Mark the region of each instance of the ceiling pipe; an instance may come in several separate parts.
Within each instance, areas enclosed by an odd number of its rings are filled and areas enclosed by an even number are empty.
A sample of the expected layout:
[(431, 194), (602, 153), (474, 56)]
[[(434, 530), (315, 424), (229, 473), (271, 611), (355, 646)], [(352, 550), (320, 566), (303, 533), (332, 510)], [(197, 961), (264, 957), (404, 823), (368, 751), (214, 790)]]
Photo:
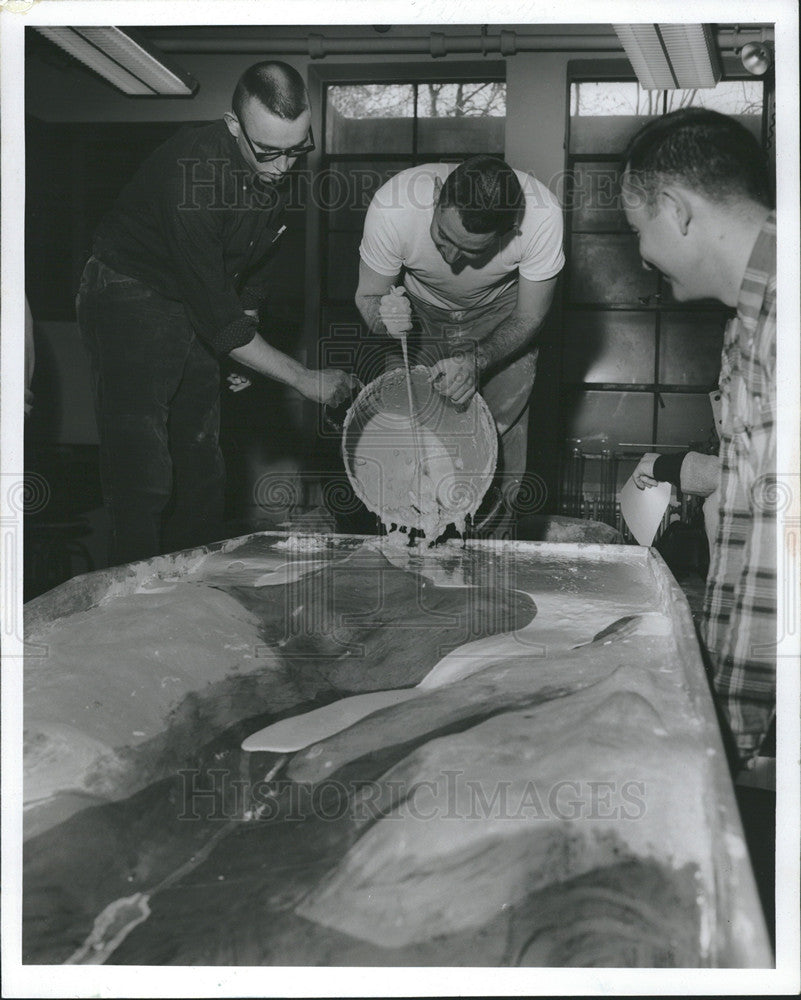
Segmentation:
[[(152, 32), (148, 37), (165, 52), (184, 53), (247, 54), (306, 55), (313, 59), (322, 59), (329, 55), (384, 54), (419, 54), (437, 58), (452, 54), (499, 54), (506, 57), (522, 52), (542, 52), (611, 51), (623, 53), (623, 47), (610, 27), (610, 34), (591, 33), (575, 34), (541, 34), (502, 30), (497, 35), (454, 35), (433, 31), (426, 37), (371, 35), (346, 37), (329, 37), (315, 31), (303, 36), (286, 38), (262, 36), (247, 38), (179, 38)], [(773, 29), (743, 28), (738, 26), (733, 29), (720, 29), (715, 33), (720, 52), (738, 52), (748, 41), (773, 39)]]
[(261, 54), (268, 50), (271, 54), (307, 55), (313, 59), (319, 59), (329, 55), (382, 54), (410, 54), (429, 55), (435, 58), (458, 53), (515, 55), (519, 52), (599, 50), (623, 51), (616, 35), (525, 35), (509, 30), (503, 30), (497, 35), (449, 35), (437, 31), (421, 37), (356, 36), (351, 38), (334, 38), (312, 32), (304, 37), (248, 39), (182, 39), (150, 35), (151, 39), (165, 52)]

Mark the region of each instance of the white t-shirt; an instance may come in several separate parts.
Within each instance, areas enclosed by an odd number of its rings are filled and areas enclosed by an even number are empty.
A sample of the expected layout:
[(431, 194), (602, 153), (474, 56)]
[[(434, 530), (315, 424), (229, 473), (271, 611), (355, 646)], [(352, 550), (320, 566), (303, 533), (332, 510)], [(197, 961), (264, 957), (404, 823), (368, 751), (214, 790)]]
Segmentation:
[(434, 178), (444, 179), (458, 165), (446, 163), (428, 163), (402, 171), (385, 183), (374, 195), (366, 216), (360, 254), (362, 261), (379, 274), (394, 276), (405, 268), (404, 285), (415, 296), (442, 308), (465, 310), (488, 303), (517, 282), (518, 273), (528, 280), (541, 281), (555, 277), (565, 264), (562, 246), (563, 222), (561, 208), (552, 193), (531, 174), (515, 170), (524, 192), (526, 207), (519, 234), (506, 239), (499, 252), (480, 268), (469, 263), (456, 274), (440, 255), (430, 235), (435, 200)]

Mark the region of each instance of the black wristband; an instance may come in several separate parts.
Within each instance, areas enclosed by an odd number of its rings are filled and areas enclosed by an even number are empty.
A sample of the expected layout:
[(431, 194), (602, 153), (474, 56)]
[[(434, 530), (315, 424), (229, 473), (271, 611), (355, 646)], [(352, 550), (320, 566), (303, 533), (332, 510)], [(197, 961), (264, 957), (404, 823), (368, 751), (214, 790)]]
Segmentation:
[(680, 479), (680, 472), (684, 459), (689, 452), (677, 453), (679, 454), (661, 455), (655, 459), (653, 467), (653, 477), (658, 481), (670, 483), (678, 488), (681, 488)]

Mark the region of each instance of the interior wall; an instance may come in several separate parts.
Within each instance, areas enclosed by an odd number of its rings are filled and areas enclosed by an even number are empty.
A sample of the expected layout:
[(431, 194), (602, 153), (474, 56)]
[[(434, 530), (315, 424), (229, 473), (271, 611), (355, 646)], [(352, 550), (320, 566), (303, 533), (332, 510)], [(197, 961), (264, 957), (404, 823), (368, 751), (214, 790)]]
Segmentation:
[(559, 194), (559, 179), (564, 169), (567, 85), (566, 81), (567, 63), (576, 54), (562, 53), (523, 53), (507, 60), (507, 85), (506, 158), (512, 166), (532, 172), (555, 193)]

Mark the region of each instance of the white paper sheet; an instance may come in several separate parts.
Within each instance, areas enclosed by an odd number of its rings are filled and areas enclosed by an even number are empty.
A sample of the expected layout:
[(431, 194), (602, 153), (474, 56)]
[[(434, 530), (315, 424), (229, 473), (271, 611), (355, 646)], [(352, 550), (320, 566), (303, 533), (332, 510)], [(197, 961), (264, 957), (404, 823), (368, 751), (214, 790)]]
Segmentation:
[(640, 545), (649, 546), (653, 543), (654, 537), (670, 501), (671, 485), (666, 482), (659, 483), (655, 486), (641, 490), (635, 485), (631, 476), (620, 491), (621, 513), (628, 527)]

